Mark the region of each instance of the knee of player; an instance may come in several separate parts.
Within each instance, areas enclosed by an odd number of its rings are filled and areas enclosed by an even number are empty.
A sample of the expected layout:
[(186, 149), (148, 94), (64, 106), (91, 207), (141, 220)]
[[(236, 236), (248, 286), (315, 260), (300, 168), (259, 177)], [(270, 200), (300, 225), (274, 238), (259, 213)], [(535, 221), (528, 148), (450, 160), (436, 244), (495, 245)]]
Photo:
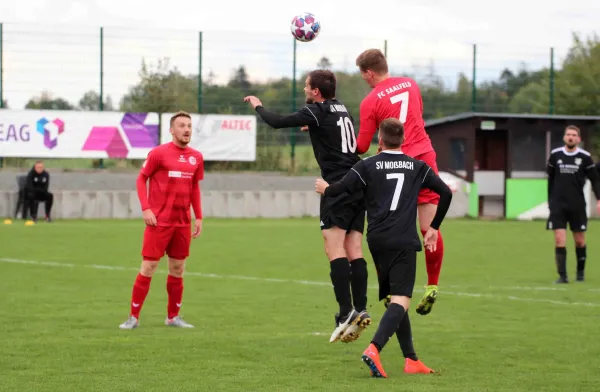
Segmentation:
[(394, 303), (399, 305), (403, 307), (407, 312), (410, 306), (410, 298), (406, 296), (402, 296), (392, 295), (390, 301), (390, 303)]
[(345, 248), (345, 251), (349, 260), (354, 260), (363, 258), (363, 256), (362, 247), (360, 243), (358, 244), (347, 244)]
[(177, 260), (177, 262), (171, 262), (171, 260), (170, 259), (169, 268), (169, 274), (175, 277), (182, 277), (184, 273), (184, 265), (183, 261)]
[(144, 260), (142, 263), (140, 270), (140, 273), (145, 276), (150, 277), (154, 274), (158, 266), (158, 260), (154, 261), (155, 260)]
[(574, 241), (575, 239), (575, 243), (576, 247), (580, 248), (585, 246), (585, 236), (581, 233), (577, 233), (580, 235), (576, 235)]

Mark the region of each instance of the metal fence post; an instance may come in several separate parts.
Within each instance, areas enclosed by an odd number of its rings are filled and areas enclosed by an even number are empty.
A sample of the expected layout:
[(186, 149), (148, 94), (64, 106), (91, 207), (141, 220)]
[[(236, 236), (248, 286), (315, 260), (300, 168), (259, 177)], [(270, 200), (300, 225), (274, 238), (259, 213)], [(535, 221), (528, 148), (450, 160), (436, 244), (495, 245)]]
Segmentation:
[(198, 80), (197, 103), (197, 109), (198, 113), (203, 113), (203, 86), (202, 69), (203, 39), (203, 35), (202, 31), (199, 32), (198, 51)]
[(549, 79), (550, 77), (549, 84), (549, 114), (554, 114), (555, 108), (555, 79), (554, 56), (554, 48), (550, 48), (550, 69), (549, 74), (550, 72)]
[(472, 76), (472, 89), (471, 106), (471, 110), (472, 112), (476, 112), (477, 108), (477, 101), (476, 103), (477, 97), (476, 76), (476, 69), (477, 49), (477, 45), (473, 43), (473, 55)]
[[(297, 88), (296, 71), (297, 63), (296, 59), (297, 55), (297, 42), (295, 38), (293, 40), (293, 73), (292, 78), (291, 101), (291, 108), (294, 113), (297, 109), (296, 96), (297, 92)], [(296, 142), (295, 138), (296, 128), (292, 128), (290, 131), (291, 135), (290, 134), (291, 154), (291, 164), (292, 172), (295, 168), (295, 146)]]

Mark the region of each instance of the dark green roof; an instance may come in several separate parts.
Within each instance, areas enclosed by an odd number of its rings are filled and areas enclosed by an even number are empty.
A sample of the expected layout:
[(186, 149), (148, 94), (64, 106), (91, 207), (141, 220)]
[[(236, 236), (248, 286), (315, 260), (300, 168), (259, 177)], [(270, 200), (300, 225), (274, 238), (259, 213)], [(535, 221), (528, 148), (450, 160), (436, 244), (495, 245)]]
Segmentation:
[(483, 118), (508, 118), (531, 119), (562, 120), (571, 121), (600, 121), (600, 116), (561, 115), (539, 114), (527, 114), (505, 113), (470, 112), (467, 112), (436, 119), (426, 121), (426, 127), (435, 126), (476, 117)]

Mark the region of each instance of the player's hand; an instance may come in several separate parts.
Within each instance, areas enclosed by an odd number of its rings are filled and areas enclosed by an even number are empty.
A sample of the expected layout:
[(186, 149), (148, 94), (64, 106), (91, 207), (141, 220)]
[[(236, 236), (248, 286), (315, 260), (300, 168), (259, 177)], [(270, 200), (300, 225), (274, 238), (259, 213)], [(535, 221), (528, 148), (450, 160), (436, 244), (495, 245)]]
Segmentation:
[(320, 194), (324, 194), (325, 190), (329, 185), (325, 180), (319, 178), (319, 179), (316, 180), (315, 187), (315, 191)]
[(143, 218), (146, 224), (147, 225), (152, 226), (156, 226), (157, 222), (155, 215), (151, 209), (148, 209), (143, 211)]
[(434, 228), (429, 228), (425, 234), (423, 239), (424, 243), (426, 249), (432, 252), (436, 251), (437, 246), (438, 234), (438, 230), (432, 229)]
[(299, 129), (303, 132), (308, 132), (309, 128), (310, 127), (306, 125), (304, 126), (303, 126)]
[(244, 98), (244, 102), (246, 102), (250, 104), (253, 108), (254, 109), (256, 109), (257, 106), (262, 106), (262, 102), (255, 96), (247, 96)]
[(598, 200), (597, 203), (596, 207), (597, 209), (598, 214), (600, 214), (600, 200)]
[(192, 238), (198, 238), (202, 230), (202, 219), (196, 219), (195, 221), (193, 235), (192, 233)]

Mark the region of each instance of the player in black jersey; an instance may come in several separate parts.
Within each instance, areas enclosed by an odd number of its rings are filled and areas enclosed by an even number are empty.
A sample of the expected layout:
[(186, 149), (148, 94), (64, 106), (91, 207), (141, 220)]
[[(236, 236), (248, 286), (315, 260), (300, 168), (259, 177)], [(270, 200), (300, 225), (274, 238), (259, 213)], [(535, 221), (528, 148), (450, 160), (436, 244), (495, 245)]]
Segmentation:
[(589, 153), (577, 147), (580, 142), (580, 129), (572, 125), (565, 128), (564, 139), (565, 146), (552, 151), (547, 164), (549, 217), (547, 221), (547, 229), (555, 232), (555, 256), (556, 266), (559, 277), (554, 283), (568, 283), (568, 276), (566, 268), (566, 229), (568, 223), (573, 234), (577, 261), (577, 281), (584, 281), (585, 266), (587, 254), (585, 236), (587, 225), (586, 203), (583, 190), (587, 178), (591, 180), (593, 190), (598, 200), (596, 207), (600, 213), (600, 179), (594, 163)]
[(436, 214), (423, 240), (428, 250), (435, 251), (439, 227), (448, 210), (452, 197), (452, 192), (425, 162), (406, 156), (400, 149), (404, 136), (403, 126), (398, 119), (390, 118), (380, 123), (379, 134), (380, 153), (358, 162), (342, 180), (331, 185), (320, 179), (316, 182), (316, 191), (327, 196), (333, 196), (346, 192), (351, 193), (362, 189), (365, 193), (367, 216), (367, 242), (378, 273), (379, 289), (379, 301), (391, 295), (390, 303), (370, 344), (363, 354), (362, 359), (369, 367), (373, 377), (387, 377), (380, 361), (379, 353), (395, 332), (405, 358), (405, 373), (430, 373), (434, 372), (417, 359), (412, 342), (412, 336), (408, 310), (414, 287), (416, 270), (416, 255), (422, 248), (416, 226), (418, 193), (424, 187), (441, 195)]
[[(358, 191), (334, 196), (322, 196), (320, 206), (320, 225), (324, 240), (326, 253), (330, 261), (330, 275), (336, 299), (339, 305), (339, 312), (335, 316), (335, 328), (330, 338), (330, 342), (341, 341), (346, 342), (355, 341), (371, 322), (371, 318), (366, 310), (367, 302), (367, 266), (363, 256), (362, 241), (365, 219), (364, 201), (362, 192)], [(314, 70), (306, 78), (304, 91), (307, 105), (293, 114), (283, 116), (267, 111), (257, 97), (249, 96), (243, 99), (252, 105), (258, 114), (270, 127), (277, 128), (302, 127), (308, 130), (312, 144), (314, 155), (319, 165), (323, 178), (333, 182), (342, 178), (361, 159), (356, 152), (357, 143), (353, 125), (353, 119), (342, 102), (336, 99), (336, 78), (332, 72), (325, 70)]]

